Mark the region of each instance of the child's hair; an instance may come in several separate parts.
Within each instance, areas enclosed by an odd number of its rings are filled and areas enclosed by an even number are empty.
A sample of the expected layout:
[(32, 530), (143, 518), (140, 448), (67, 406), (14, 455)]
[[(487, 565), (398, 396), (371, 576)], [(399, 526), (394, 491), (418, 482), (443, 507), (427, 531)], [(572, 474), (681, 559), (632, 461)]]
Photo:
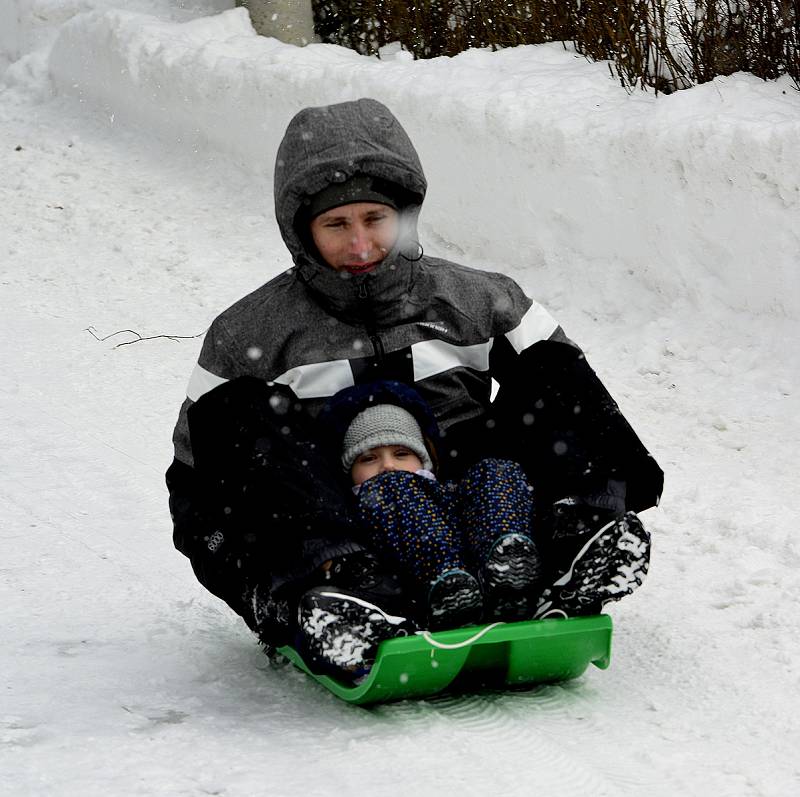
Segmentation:
[(343, 438), (341, 461), (345, 470), (349, 471), (359, 456), (371, 449), (383, 446), (402, 446), (413, 452), (420, 460), (424, 468), (430, 471), (434, 466), (419, 424), (412, 414), (402, 407), (392, 404), (377, 404), (368, 407), (359, 413), (350, 424)]

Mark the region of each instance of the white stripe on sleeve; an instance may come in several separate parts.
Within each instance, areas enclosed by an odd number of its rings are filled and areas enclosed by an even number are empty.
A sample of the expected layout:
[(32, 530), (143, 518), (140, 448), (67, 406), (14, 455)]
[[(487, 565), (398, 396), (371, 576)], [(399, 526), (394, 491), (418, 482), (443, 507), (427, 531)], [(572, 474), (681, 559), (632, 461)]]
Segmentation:
[(298, 366), (271, 380), (290, 387), (298, 398), (303, 399), (330, 397), (343, 388), (353, 386), (354, 382), (352, 371), (349, 360), (338, 360), (326, 362)]
[(208, 371), (197, 363), (190, 377), (187, 389), (187, 397), (195, 402), (203, 395), (218, 386), (228, 381), (227, 379), (216, 375)]
[(517, 327), (506, 333), (506, 337), (518, 354), (536, 342), (549, 339), (558, 326), (558, 324), (545, 308), (534, 301)]
[(458, 367), (466, 367), (481, 371), (487, 371), (489, 367), (489, 353), (491, 346), (491, 341), (465, 346), (460, 346), (439, 340), (430, 340), (412, 344), (411, 348), (415, 382)]

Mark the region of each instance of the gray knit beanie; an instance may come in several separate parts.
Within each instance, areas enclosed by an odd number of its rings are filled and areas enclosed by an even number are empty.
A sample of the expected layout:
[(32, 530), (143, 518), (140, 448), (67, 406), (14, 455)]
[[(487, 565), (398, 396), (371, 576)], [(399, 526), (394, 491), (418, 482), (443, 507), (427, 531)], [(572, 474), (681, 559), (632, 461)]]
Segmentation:
[(426, 447), (420, 427), (413, 415), (404, 408), (390, 404), (379, 404), (367, 408), (357, 415), (348, 428), (343, 440), (342, 464), (346, 471), (350, 471), (356, 459), (365, 452), (375, 447), (384, 446), (403, 445), (418, 456), (424, 468), (429, 470), (433, 467), (430, 455)]

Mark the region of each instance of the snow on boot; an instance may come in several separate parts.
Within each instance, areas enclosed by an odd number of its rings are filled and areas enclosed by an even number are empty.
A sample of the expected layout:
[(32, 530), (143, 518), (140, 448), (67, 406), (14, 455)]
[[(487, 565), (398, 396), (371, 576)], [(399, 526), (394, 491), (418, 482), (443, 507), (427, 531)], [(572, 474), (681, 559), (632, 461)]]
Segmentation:
[(339, 677), (355, 679), (368, 673), (380, 643), (387, 639), (407, 635), (414, 627), (405, 617), (390, 614), (372, 602), (334, 587), (314, 587), (301, 596), (298, 608), (298, 625), (302, 636), (300, 647), (309, 654), (310, 664)]
[(618, 600), (631, 593), (642, 584), (649, 568), (650, 536), (635, 513), (629, 512), (621, 518), (605, 525), (584, 544), (566, 572), (548, 588), (544, 590), (538, 601), (535, 617), (540, 618), (547, 616), (578, 616), (598, 613), (606, 603)]
[(469, 573), (459, 568), (444, 573), (435, 580), (430, 589), (428, 596), (428, 627), (432, 630), (450, 629), (478, 623), (481, 619), (483, 612), (483, 599), (478, 581)]
[(486, 601), (487, 617), (494, 619), (511, 620), (530, 619), (534, 613), (536, 589), (540, 582), (542, 570), (541, 563), (536, 547), (529, 536), (517, 533), (511, 533), (500, 537), (494, 544), (479, 573), (479, 577)]

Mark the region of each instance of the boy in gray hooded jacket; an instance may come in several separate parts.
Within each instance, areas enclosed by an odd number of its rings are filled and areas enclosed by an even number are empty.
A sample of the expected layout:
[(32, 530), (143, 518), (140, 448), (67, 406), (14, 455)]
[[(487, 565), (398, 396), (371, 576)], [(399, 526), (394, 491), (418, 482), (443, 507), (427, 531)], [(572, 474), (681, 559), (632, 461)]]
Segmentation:
[[(568, 580), (552, 592), (554, 607), (574, 572), (574, 557), (616, 542), (593, 543), (597, 530), (613, 519), (657, 504), (664, 477), (584, 358), (547, 311), (503, 274), (476, 270), (422, 254), (415, 227), (427, 185), (417, 153), (397, 119), (377, 100), (364, 99), (301, 111), (290, 123), (277, 154), (274, 188), (277, 220), (295, 265), (222, 313), (209, 328), (174, 431), (175, 458), (167, 473), (175, 546), (189, 558), (199, 581), (229, 604), (267, 644), (288, 642), (297, 631), (296, 606), (324, 574), (328, 588), (363, 589), (395, 619), (403, 615), (404, 597), (389, 573), (377, 576), (343, 484), (316, 418), (325, 401), (344, 387), (387, 379), (412, 385), (431, 407), (443, 435), (442, 478), (458, 478), (472, 463), (491, 455), (520, 462), (538, 495), (536, 520), (552, 582)], [(494, 402), (490, 401), (492, 379), (501, 385)], [(367, 657), (374, 640), (363, 640)]]

